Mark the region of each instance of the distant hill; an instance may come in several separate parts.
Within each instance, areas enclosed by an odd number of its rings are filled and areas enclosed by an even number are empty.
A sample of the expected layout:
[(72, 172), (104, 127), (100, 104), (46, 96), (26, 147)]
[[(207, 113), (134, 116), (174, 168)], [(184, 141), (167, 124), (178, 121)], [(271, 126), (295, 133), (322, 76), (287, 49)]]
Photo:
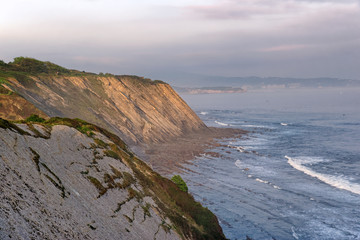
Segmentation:
[(232, 88), (255, 89), (282, 88), (314, 88), (349, 87), (360, 87), (360, 80), (345, 79), (333, 78), (292, 78), (270, 77), (258, 77), (254, 76), (248, 77), (232, 77), (214, 76), (190, 75), (185, 78), (173, 82), (178, 88), (220, 88), (226, 88), (224, 87)]
[(194, 88), (190, 88), (174, 87), (174, 88), (178, 93), (183, 94), (208, 94), (227, 93), (241, 93), (246, 91), (242, 88), (236, 87), (210, 87)]

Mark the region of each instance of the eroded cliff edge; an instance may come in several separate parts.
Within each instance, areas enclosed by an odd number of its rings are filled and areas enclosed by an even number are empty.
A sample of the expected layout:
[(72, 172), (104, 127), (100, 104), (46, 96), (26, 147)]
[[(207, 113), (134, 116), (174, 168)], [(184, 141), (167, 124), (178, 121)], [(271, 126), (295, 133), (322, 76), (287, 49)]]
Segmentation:
[(0, 239), (225, 239), (215, 215), (195, 201), (192, 196), (180, 190), (174, 183), (154, 172), (147, 165), (132, 154), (123, 141), (106, 130), (78, 119), (51, 118), (42, 124), (30, 122), (16, 125), (0, 118)]
[[(150, 143), (160, 143), (185, 134), (210, 131), (178, 95), (165, 83), (134, 76), (117, 76), (109, 74), (95, 74), (66, 69), (51, 63), (21, 57), (8, 64), (0, 61), (0, 111), (6, 119), (26, 119), (32, 112), (48, 119), (44, 124), (16, 124), (0, 119), (0, 188), (2, 193), (0, 201), (0, 239), (13, 237), (23, 239), (33, 238), (50, 239), (225, 239), (215, 215), (195, 201), (191, 195), (180, 191), (172, 182), (158, 174), (131, 153), (119, 136), (134, 146)], [(81, 117), (104, 128), (101, 128), (78, 119), (49, 118), (52, 116)]]
[(66, 69), (51, 63), (28, 58), (15, 58), (14, 62), (7, 64), (0, 64), (0, 84), (17, 93), (50, 117), (57, 116), (74, 118), (78, 117), (112, 131), (123, 138), (127, 143), (132, 145), (142, 143), (161, 142), (188, 132), (207, 131), (207, 127), (192, 110), (169, 85), (161, 81), (157, 81), (135, 76), (104, 74), (95, 74)]

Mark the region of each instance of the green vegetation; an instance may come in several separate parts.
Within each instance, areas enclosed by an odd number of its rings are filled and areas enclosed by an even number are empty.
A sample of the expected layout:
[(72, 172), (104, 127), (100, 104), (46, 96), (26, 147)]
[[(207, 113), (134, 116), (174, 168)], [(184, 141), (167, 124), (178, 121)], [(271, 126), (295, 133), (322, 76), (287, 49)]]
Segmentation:
[(171, 179), (178, 187), (181, 191), (186, 192), (188, 192), (188, 188), (185, 182), (181, 177), (180, 175), (174, 175)]
[(151, 85), (162, 84), (166, 84), (166, 83), (160, 80), (154, 80), (154, 81), (148, 78), (138, 76), (134, 75), (117, 75), (114, 77), (117, 77), (119, 79), (125, 78), (132, 81), (132, 82), (136, 84)]
[(13, 92), (4, 87), (3, 85), (8, 85), (8, 82), (5, 77), (1, 77), (0, 75), (0, 95), (11, 95)]
[[(60, 125), (64, 125), (79, 129), (83, 129), (84, 125), (89, 130), (93, 132), (97, 132), (105, 136), (116, 145), (115, 147), (110, 144), (105, 148), (117, 154), (127, 166), (131, 168), (135, 178), (129, 172), (121, 172), (117, 169), (110, 166), (113, 174), (108, 174), (104, 175), (104, 181), (108, 184), (104, 187), (100, 181), (93, 177), (83, 174), (96, 188), (99, 193), (99, 197), (106, 193), (109, 188), (116, 188), (127, 189), (128, 193), (127, 201), (134, 198), (141, 202), (144, 196), (150, 196), (155, 202), (164, 219), (170, 219), (173, 225), (173, 227), (163, 223), (162, 227), (169, 229), (171, 228), (178, 232), (182, 238), (205, 240), (225, 239), (216, 217), (213, 213), (194, 200), (193, 196), (184, 191), (186, 188), (181, 189), (177, 184), (170, 180), (161, 176), (155, 172), (146, 164), (133, 155), (128, 149), (124, 142), (117, 136), (103, 129), (79, 119), (59, 118), (51, 118), (39, 124), (47, 126)], [(15, 130), (17, 126), (5, 120), (0, 119), (0, 127)], [(57, 187), (61, 189), (61, 182), (46, 175), (49, 180)], [(139, 192), (130, 186), (136, 182), (142, 186), (143, 191)], [(126, 203), (120, 202), (114, 212), (120, 211), (121, 206)], [(115, 182), (115, 178), (122, 178), (122, 183)], [(126, 216), (130, 222), (132, 219)], [(65, 196), (65, 189), (62, 190)]]
[(13, 92), (7, 89), (1, 85), (0, 86), (0, 95), (9, 95), (13, 94)]
[(123, 176), (123, 180), (122, 187), (125, 188), (129, 187), (130, 185), (135, 183), (136, 181), (131, 174), (127, 172), (123, 172), (122, 174)]
[(186, 192), (180, 191), (177, 185), (169, 179), (165, 178), (154, 172), (143, 162), (136, 158), (132, 158), (128, 162), (133, 170), (138, 181), (142, 186), (146, 195), (152, 196), (158, 206), (171, 221), (175, 227), (174, 229), (185, 238), (196, 239), (225, 239), (216, 217), (212, 212), (194, 200), (193, 196)]
[(45, 119), (38, 116), (39, 115), (33, 114), (24, 120), (26, 121), (24, 122), (35, 122), (40, 123), (45, 122)]
[(41, 75), (48, 74), (70, 76), (83, 76), (85, 75), (91, 77), (114, 77), (119, 79), (126, 78), (132, 80), (136, 83), (140, 83), (142, 84), (149, 85), (164, 84), (164, 82), (159, 80), (152, 81), (151, 79), (133, 75), (114, 75), (110, 73), (101, 73), (97, 74), (83, 71), (73, 70), (67, 69), (56, 64), (52, 63), (48, 61), (41, 61), (33, 58), (25, 57), (17, 57), (12, 61), (14, 62), (6, 63), (0, 59), (0, 82), (1, 84), (1, 79), (5, 80), (10, 77), (16, 78), (20, 82), (29, 84), (32, 80), (28, 75)]
[(115, 152), (111, 150), (104, 150), (104, 154), (109, 157), (120, 160), (121, 162), (121, 159), (119, 155)]
[(130, 200), (134, 198), (137, 198), (135, 199), (139, 202), (143, 197), (141, 193), (137, 191), (130, 187), (129, 189), (128, 187), (128, 200)]
[(7, 129), (9, 129), (17, 132), (22, 135), (30, 135), (29, 133), (23, 130), (14, 124), (4, 119), (0, 118), (0, 128)]
[(95, 177), (89, 176), (87, 176), (87, 178), (97, 189), (99, 193), (99, 194), (98, 198), (99, 197), (103, 195), (107, 192), (107, 188), (104, 187), (99, 180), (98, 181)]
[[(117, 135), (113, 134), (106, 130), (95, 125), (89, 123), (83, 120), (76, 118), (77, 119), (62, 118), (58, 117), (54, 117), (45, 121), (44, 124), (52, 126), (57, 125), (64, 125), (75, 128), (80, 131), (80, 129), (93, 132), (97, 132), (105, 136), (111, 141), (117, 145), (120, 149), (128, 155), (130, 156), (134, 155), (128, 149), (126, 145)], [(92, 133), (90, 137), (94, 136), (93, 135)]]
[(94, 133), (90, 128), (92, 126), (83, 125), (77, 128), (76, 129), (80, 131), (80, 132), (85, 134), (90, 137), (91, 137), (95, 134)]
[(151, 205), (152, 204), (146, 203), (146, 204), (144, 207), (143, 205), (141, 206), (144, 212), (144, 220), (146, 220), (146, 217), (151, 217), (150, 209)]
[(101, 148), (105, 148), (109, 145), (100, 139), (96, 138), (95, 137), (94, 141), (97, 145), (97, 146)]
[(32, 58), (22, 57), (16, 57), (13, 62), (12, 62), (8, 64), (10, 68), (16, 70), (24, 72), (33, 73), (57, 73), (55, 74), (64, 73), (70, 73), (70, 70), (69, 70), (58, 65), (54, 64), (50, 62), (45, 62), (37, 60)]

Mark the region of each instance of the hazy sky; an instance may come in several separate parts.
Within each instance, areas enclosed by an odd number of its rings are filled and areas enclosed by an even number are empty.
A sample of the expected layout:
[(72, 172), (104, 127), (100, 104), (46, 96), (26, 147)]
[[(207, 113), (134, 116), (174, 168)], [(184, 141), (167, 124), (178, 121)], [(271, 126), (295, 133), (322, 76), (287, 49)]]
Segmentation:
[(136, 74), (164, 80), (183, 73), (193, 73), (211, 75), (231, 76), (332, 77), (360, 79), (360, 0), (196, 0), (136, 0), (132, 1), (116, 0), (2, 0), (0, 11), (0, 60), (9, 61), (18, 56), (27, 56), (51, 61), (66, 67), (95, 72), (109, 72), (117, 74)]

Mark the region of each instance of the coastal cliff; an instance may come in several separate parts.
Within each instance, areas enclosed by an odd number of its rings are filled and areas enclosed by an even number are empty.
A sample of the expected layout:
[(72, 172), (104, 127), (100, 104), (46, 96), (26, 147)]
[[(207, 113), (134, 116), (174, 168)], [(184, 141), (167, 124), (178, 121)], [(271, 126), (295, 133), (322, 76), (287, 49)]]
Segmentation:
[(191, 109), (168, 84), (161, 81), (157, 81), (135, 76), (87, 73), (74, 70), (69, 70), (48, 62), (43, 62), (33, 59), (19, 57), (12, 63), (0, 65), (0, 73), (1, 85), (5, 86), (12, 91), (17, 93), (41, 111), (50, 117), (57, 116), (74, 118), (78, 117), (107, 129), (120, 136), (129, 144), (160, 142), (187, 133), (201, 130), (206, 131), (207, 127)]
[[(0, 187), (2, 194), (0, 198), (0, 239), (200, 239), (226, 239), (215, 215), (195, 201), (192, 195), (182, 191), (170, 180), (161, 176), (145, 163), (135, 156), (126, 143), (136, 146), (144, 146), (148, 144), (158, 144), (187, 134), (211, 131), (186, 104), (168, 84), (134, 76), (119, 76), (108, 74), (95, 74), (66, 69), (54, 64), (21, 57), (8, 64), (0, 61)], [(10, 122), (4, 119), (17, 120)]]
[(225, 239), (215, 215), (195, 201), (191, 195), (180, 190), (174, 183), (154, 172), (147, 165), (132, 154), (122, 140), (106, 130), (78, 119), (51, 118), (41, 123), (34, 122), (12, 123), (0, 118), (0, 187), (1, 191), (0, 202), (0, 239), (195, 239)]

